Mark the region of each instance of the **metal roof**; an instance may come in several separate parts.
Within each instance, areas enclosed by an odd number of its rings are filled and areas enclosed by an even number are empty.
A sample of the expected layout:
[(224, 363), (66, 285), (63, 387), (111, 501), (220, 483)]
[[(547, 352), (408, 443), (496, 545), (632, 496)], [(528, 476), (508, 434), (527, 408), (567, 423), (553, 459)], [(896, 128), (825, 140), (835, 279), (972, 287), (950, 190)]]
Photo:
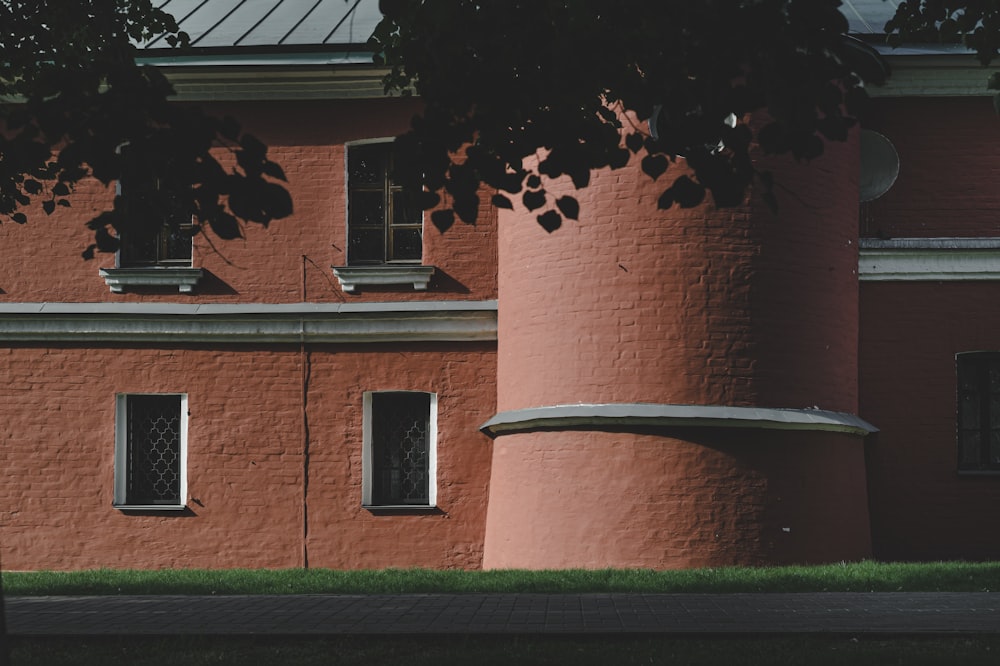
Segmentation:
[[(180, 28), (190, 36), (192, 47), (203, 49), (237, 49), (252, 50), (272, 48), (287, 50), (305, 47), (310, 49), (351, 47), (365, 44), (381, 17), (377, 0), (156, 0), (155, 4), (176, 18)], [(157, 37), (142, 45), (146, 49), (170, 48), (163, 38)]]
[[(154, 0), (156, 5), (174, 16), (180, 28), (189, 35), (194, 52), (180, 57), (171, 52), (162, 35), (143, 44), (148, 59), (166, 65), (203, 64), (238, 64), (257, 53), (273, 65), (279, 60), (300, 59), (286, 64), (337, 64), (371, 62), (371, 56), (364, 46), (381, 18), (377, 0)], [(880, 39), (886, 23), (894, 14), (901, 0), (842, 0), (841, 10), (848, 20), (850, 33), (866, 40), (881, 53), (898, 55), (968, 53), (964, 47), (951, 44), (927, 44), (891, 49)], [(307, 62), (299, 62), (306, 54), (311, 54)]]

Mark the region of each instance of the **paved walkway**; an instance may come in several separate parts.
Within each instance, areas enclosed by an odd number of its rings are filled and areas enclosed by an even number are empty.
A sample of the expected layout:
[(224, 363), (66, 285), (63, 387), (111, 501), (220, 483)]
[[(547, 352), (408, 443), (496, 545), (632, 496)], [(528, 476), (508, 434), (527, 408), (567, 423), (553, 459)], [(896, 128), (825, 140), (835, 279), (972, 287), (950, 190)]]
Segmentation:
[(867, 634), (931, 634), (1000, 633), (1000, 593), (844, 593), (770, 594), (471, 594), (240, 596), (153, 596), (7, 597), (6, 602), (8, 630), (11, 635), (286, 635), (563, 634), (643, 634), (726, 635), (796, 633)]

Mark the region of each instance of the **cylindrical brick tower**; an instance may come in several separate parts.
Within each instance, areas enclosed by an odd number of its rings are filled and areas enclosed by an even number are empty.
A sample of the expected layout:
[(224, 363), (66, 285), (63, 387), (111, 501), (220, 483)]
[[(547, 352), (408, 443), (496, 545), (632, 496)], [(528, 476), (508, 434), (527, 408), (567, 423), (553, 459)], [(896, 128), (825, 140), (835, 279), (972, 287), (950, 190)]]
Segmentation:
[(752, 193), (742, 207), (718, 210), (710, 202), (692, 209), (657, 210), (656, 199), (683, 167), (677, 166), (654, 183), (635, 166), (593, 174), (590, 187), (578, 193), (582, 213), (550, 236), (524, 211), (501, 211), (499, 259), (498, 413), (483, 429), (495, 437), (484, 553), (484, 568), (648, 567), (658, 568), (851, 560), (871, 555), (862, 437), (872, 428), (857, 417), (858, 282), (857, 277), (858, 147), (856, 137), (848, 143), (827, 145), (826, 155), (808, 165), (782, 160), (769, 165), (780, 188), (777, 215)]

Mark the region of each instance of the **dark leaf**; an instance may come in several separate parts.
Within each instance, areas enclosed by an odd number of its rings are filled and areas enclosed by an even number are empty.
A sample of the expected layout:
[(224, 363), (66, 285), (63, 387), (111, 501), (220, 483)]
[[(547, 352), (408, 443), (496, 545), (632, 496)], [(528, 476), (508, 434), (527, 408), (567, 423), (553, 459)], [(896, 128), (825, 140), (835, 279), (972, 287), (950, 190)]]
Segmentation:
[(530, 212), (541, 207), (545, 204), (546, 198), (545, 190), (538, 190), (525, 192), (522, 199), (525, 206)]
[(36, 180), (30, 179), (26, 179), (23, 183), (23, 188), (25, 192), (32, 195), (36, 195), (42, 191), (42, 184)]
[(81, 253), (81, 257), (85, 260), (92, 260), (94, 257), (94, 251), (96, 248), (96, 244), (91, 244)]
[(66, 196), (70, 194), (70, 188), (66, 183), (62, 182), (57, 182), (53, 187), (52, 193), (56, 196)]
[(498, 193), (494, 195), (491, 199), (492, 204), (498, 208), (513, 209), (513, 204), (509, 198), (505, 196)]
[(286, 175), (279, 165), (271, 161), (267, 161), (262, 168), (262, 173), (277, 180), (287, 181)]
[(674, 200), (683, 208), (691, 208), (699, 205), (703, 202), (706, 192), (704, 186), (691, 180), (688, 176), (681, 176), (675, 180), (672, 187)]
[(537, 221), (547, 232), (551, 233), (561, 227), (562, 219), (558, 212), (553, 210), (549, 210), (544, 213), (537, 216)]
[(54, 212), (56, 205), (54, 200), (47, 200), (42, 202), (42, 206), (43, 210), (47, 215), (51, 215)]
[(669, 162), (665, 156), (661, 154), (647, 155), (641, 160), (641, 167), (644, 172), (655, 180), (661, 175), (666, 172), (669, 166)]
[(19, 224), (24, 224), (28, 222), (27, 218), (25, 214), (20, 212), (18, 212), (11, 215), (11, 219), (15, 222)]
[(478, 215), (479, 201), (479, 197), (474, 194), (469, 195), (456, 196), (453, 201), (453, 209), (461, 221), (467, 224), (475, 224)]
[(673, 196), (673, 188), (671, 187), (664, 191), (658, 199), (657, 206), (659, 209), (666, 210), (670, 209), (675, 203)]
[(541, 180), (539, 176), (534, 173), (527, 178), (525, 183), (528, 188), (535, 189), (539, 188), (541, 185)]
[(434, 210), (431, 215), (431, 221), (439, 231), (444, 232), (451, 228), (454, 224), (454, 214), (452, 210)]
[(562, 196), (555, 202), (562, 215), (569, 219), (577, 220), (579, 215), (580, 207), (577, 199), (571, 196)]
[(219, 212), (213, 219), (209, 220), (209, 224), (216, 235), (225, 240), (230, 240), (242, 237), (242, 232), (238, 220), (233, 216), (227, 213)]
[(638, 133), (631, 133), (626, 136), (625, 141), (627, 147), (634, 153), (640, 152), (644, 144), (645, 138), (644, 136)]
[(585, 188), (589, 185), (591, 174), (590, 168), (585, 164), (581, 164), (567, 172), (571, 178), (574, 185), (577, 189), (581, 189)]

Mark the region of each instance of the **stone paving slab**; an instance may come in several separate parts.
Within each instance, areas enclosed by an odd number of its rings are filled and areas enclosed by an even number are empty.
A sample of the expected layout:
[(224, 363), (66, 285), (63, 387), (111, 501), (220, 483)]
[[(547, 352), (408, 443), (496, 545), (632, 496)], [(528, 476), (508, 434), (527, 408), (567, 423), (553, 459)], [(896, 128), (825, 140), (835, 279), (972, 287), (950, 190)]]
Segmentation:
[(763, 594), (469, 594), (221, 596), (105, 596), (7, 597), (6, 602), (8, 632), (12, 635), (374, 635), (477, 634), (655, 634), (726, 635), (803, 633), (875, 635), (1000, 633), (1000, 593), (771, 593)]

